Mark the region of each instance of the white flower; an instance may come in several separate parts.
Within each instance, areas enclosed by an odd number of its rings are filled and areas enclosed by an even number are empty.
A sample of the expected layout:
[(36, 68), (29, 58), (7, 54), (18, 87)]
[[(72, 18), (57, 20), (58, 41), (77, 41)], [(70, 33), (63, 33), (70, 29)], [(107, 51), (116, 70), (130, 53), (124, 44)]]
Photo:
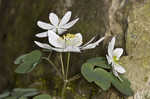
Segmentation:
[(104, 40), (104, 37), (103, 37), (95, 42), (93, 44), (92, 42), (95, 38), (94, 36), (90, 41), (83, 45), (81, 44), (83, 43), (82, 40), (82, 35), (80, 33), (74, 34), (69, 34), (69, 33), (65, 35), (62, 36), (62, 37), (58, 35), (54, 32), (52, 31), (48, 31), (48, 36), (49, 42), (51, 45), (34, 41), (39, 47), (51, 50), (55, 50), (57, 52), (81, 52), (81, 50), (91, 49), (96, 47), (100, 42)]
[[(66, 30), (67, 32), (67, 29), (71, 28), (79, 19), (79, 18), (72, 20), (74, 21), (68, 22), (70, 20), (71, 16), (71, 11), (67, 11), (69, 12), (66, 12), (64, 16), (63, 16), (61, 20), (59, 20), (58, 16), (54, 13), (50, 13), (49, 15), (49, 19), (51, 23), (51, 24), (40, 21), (37, 22), (37, 25), (41, 28), (45, 30), (51, 30), (59, 34), (61, 34), (65, 32)], [(48, 35), (48, 31), (47, 31), (45, 32), (44, 32), (36, 34), (36, 36), (40, 38), (45, 37), (49, 36)]]
[(120, 65), (118, 63), (119, 59), (123, 53), (123, 49), (122, 48), (118, 48), (114, 49), (115, 43), (115, 38), (114, 36), (108, 46), (108, 55), (106, 55), (107, 60), (109, 64), (111, 64), (113, 70), (113, 74), (121, 80), (122, 80), (119, 76), (118, 72), (119, 73), (122, 74), (126, 72), (124, 68)]

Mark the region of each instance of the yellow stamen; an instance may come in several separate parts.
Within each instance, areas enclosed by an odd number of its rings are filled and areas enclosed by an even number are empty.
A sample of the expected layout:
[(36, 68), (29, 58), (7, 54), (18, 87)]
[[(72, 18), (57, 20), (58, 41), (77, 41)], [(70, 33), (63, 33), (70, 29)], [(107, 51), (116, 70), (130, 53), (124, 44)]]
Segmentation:
[(70, 39), (75, 37), (75, 34), (71, 34), (69, 33), (65, 35), (63, 35), (63, 39)]
[(117, 57), (118, 56), (113, 56), (114, 63), (115, 61), (117, 63), (119, 61)]

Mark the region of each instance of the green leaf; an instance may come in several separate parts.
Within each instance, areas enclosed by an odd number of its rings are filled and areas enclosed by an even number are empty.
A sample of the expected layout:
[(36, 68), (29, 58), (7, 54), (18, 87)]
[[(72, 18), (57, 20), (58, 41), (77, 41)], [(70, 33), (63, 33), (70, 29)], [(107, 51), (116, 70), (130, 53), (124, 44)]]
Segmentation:
[(21, 64), (16, 68), (15, 72), (18, 73), (28, 73), (32, 71), (37, 65), (39, 62), (42, 55), (40, 51), (36, 50), (33, 51), (27, 54), (23, 55), (16, 59), (15, 64)]
[(130, 84), (129, 80), (125, 78), (122, 76), (119, 77), (124, 81), (121, 81), (111, 73), (110, 74), (112, 77), (111, 76), (112, 80), (112, 84), (118, 91), (127, 96), (132, 96), (134, 94), (131, 88), (130, 87), (131, 84)]
[(39, 95), (33, 98), (34, 99), (52, 99), (52, 97), (50, 95), (46, 94), (41, 94), (43, 95)]
[(25, 97), (34, 96), (40, 93), (39, 92), (37, 89), (31, 88), (15, 88), (12, 93), (13, 96), (22, 97), (22, 96)]
[(115, 87), (118, 91), (127, 96), (132, 96), (133, 94), (133, 92), (130, 86), (131, 85), (129, 81), (121, 75), (120, 76), (123, 81), (122, 82), (110, 72), (108, 72), (105, 70), (103, 69), (109, 69), (112, 67), (108, 65), (106, 58), (102, 57), (97, 57), (95, 58), (94, 58), (87, 60), (87, 62), (82, 65), (81, 72), (85, 79), (89, 81), (87, 82), (93, 82), (104, 90), (108, 90), (111, 84)]
[(14, 63), (15, 64), (19, 64), (23, 62), (23, 59), (28, 55), (26, 54), (24, 55), (22, 55), (17, 58)]
[(110, 66), (109, 66), (107, 61), (105, 57), (96, 57), (94, 58), (89, 59), (88, 58), (87, 63), (89, 63), (99, 67), (106, 69), (110, 69), (112, 67)]
[(29, 99), (26, 97), (21, 97), (18, 99)]
[(81, 68), (81, 72), (83, 76), (84, 76), (87, 81), (88, 79), (88, 82), (92, 82), (93, 80), (94, 75), (93, 72), (93, 65), (88, 63), (84, 63)]
[(2, 99), (9, 96), (10, 94), (10, 92), (6, 91), (8, 92), (5, 92), (1, 94), (0, 95), (0, 99)]
[(110, 81), (111, 78), (109, 77), (111, 77), (109, 73), (106, 71), (100, 68), (95, 68), (95, 70), (93, 64), (86, 63), (82, 65), (81, 72), (82, 74), (85, 78), (86, 80), (87, 78), (88, 82), (94, 82), (95, 83), (104, 90), (105, 90), (105, 91), (109, 89), (107, 88), (109, 88), (111, 84), (111, 79)]
[(27, 97), (34, 96), (40, 93), (41, 92), (30, 92), (23, 95), (23, 96)]
[(41, 57), (42, 53), (38, 50), (35, 50), (31, 52), (27, 55), (28, 56), (24, 58), (24, 62), (29, 62), (34, 63), (38, 61), (39, 61), (39, 60)]
[(28, 73), (32, 71), (35, 67), (35, 65), (31, 65), (31, 63), (23, 63), (17, 67), (15, 71), (17, 73), (23, 73), (21, 74), (25, 73)]
[(6, 98), (4, 99), (17, 99), (17, 97), (15, 96), (11, 96)]
[(108, 90), (111, 85), (111, 82), (109, 73), (103, 69), (99, 68), (96, 68), (94, 72), (95, 76), (94, 79), (95, 77), (95, 83), (104, 90), (106, 90), (104, 91)]
[(39, 91), (37, 89), (33, 88), (16, 88), (12, 90), (15, 92), (28, 92), (35, 91)]

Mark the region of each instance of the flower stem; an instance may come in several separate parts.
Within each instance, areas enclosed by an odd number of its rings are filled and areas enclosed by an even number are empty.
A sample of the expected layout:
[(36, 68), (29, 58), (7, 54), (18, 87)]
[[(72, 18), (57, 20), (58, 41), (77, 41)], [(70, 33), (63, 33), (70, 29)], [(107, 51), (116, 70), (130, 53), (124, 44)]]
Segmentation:
[(70, 57), (70, 52), (68, 52), (67, 65), (66, 76), (66, 80), (68, 80), (68, 73), (69, 69)]
[(62, 57), (62, 53), (60, 53), (60, 57), (62, 70), (63, 77), (65, 78), (65, 76), (64, 65)]
[(72, 77), (73, 78), (68, 79), (68, 83), (76, 80), (80, 78), (81, 77), (80, 74), (78, 74)]
[(65, 75), (64, 84), (61, 95), (61, 99), (65, 99), (65, 93), (68, 82), (69, 84), (68, 79), (68, 73), (69, 69), (70, 57), (70, 52), (68, 52), (67, 63), (66, 71)]
[(56, 71), (58, 74), (61, 79), (62, 77), (62, 76), (60, 72), (56, 66), (49, 58), (43, 57), (42, 58), (48, 61)]
[(61, 94), (61, 99), (65, 99), (65, 93), (67, 85), (67, 81), (65, 79), (64, 82), (63, 88)]

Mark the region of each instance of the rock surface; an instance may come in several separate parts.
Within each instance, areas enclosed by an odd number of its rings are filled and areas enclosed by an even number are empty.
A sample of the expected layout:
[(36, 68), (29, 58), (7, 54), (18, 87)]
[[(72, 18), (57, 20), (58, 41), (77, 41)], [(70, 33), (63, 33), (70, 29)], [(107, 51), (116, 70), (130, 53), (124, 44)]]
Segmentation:
[[(133, 89), (136, 91), (134, 92), (141, 95), (144, 94), (150, 94), (150, 91), (149, 93), (145, 93), (148, 91), (146, 90), (150, 90), (150, 53), (150, 16), (150, 10), (149, 12), (150, 6), (150, 1), (146, 1), (142, 3), (138, 3), (138, 2), (133, 6), (133, 10), (130, 13), (128, 19), (128, 31), (126, 35), (126, 45), (127, 57), (122, 58), (123, 63), (126, 68), (128, 72), (127, 73), (128, 78), (131, 80)], [(143, 96), (142, 98), (135, 98), (138, 99), (147, 99), (149, 98), (144, 98), (144, 95)], [(150, 96), (149, 97), (150, 99)]]

